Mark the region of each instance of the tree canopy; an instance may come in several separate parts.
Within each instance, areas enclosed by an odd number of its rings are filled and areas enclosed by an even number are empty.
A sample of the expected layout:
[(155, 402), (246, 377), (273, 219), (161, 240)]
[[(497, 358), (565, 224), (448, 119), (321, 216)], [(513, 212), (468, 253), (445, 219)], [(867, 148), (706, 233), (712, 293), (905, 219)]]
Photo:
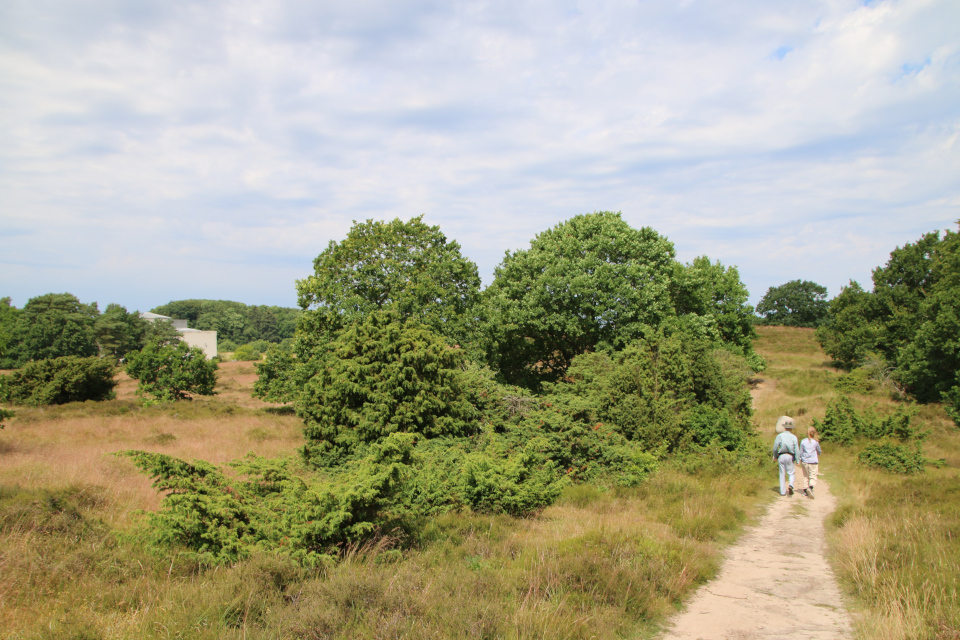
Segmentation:
[(658, 326), (673, 313), (669, 286), (674, 267), (674, 246), (651, 228), (634, 229), (623, 220), (619, 213), (599, 212), (576, 216), (536, 236), (529, 249), (508, 252), (495, 271), (494, 281), (485, 292), (486, 308), (491, 343), (489, 357), (509, 382), (536, 387), (541, 381), (557, 380), (576, 355), (595, 349), (621, 349), (640, 334), (644, 326)]
[(946, 401), (955, 413), (960, 409), (960, 265), (960, 234), (948, 231), (942, 239), (938, 231), (924, 234), (918, 241), (893, 250), (887, 263), (873, 271), (873, 292), (867, 292), (854, 281), (831, 302), (829, 320), (818, 330), (817, 335), (826, 353), (847, 368), (859, 367), (870, 357), (880, 357), (895, 368), (895, 376), (914, 397), (923, 402)]
[(472, 429), (475, 418), (474, 408), (466, 399), (460, 374), (464, 359), (463, 350), (448, 345), (441, 337), (414, 318), (402, 318), (398, 310), (391, 308), (372, 312), (362, 321), (356, 322), (338, 335), (315, 364), (317, 372), (306, 384), (297, 401), (298, 414), (305, 419), (307, 443), (305, 454), (309, 460), (319, 460), (351, 451), (358, 445), (380, 441), (393, 432), (416, 433), (429, 437), (448, 435), (464, 435), (465, 430)]
[(304, 311), (300, 324), (301, 352), (323, 342), (354, 322), (377, 310), (393, 307), (402, 317), (413, 317), (454, 343), (466, 340), (471, 322), (470, 314), (479, 297), (480, 281), (476, 265), (461, 255), (459, 244), (447, 239), (438, 227), (426, 225), (420, 216), (405, 223), (398, 219), (388, 222), (370, 220), (354, 224), (343, 242), (332, 241), (314, 262), (314, 274), (296, 282), (299, 304)]
[(776, 287), (770, 287), (757, 306), (757, 313), (762, 317), (761, 324), (772, 325), (815, 328), (823, 323), (828, 314), (827, 289), (817, 283), (797, 279)]
[(99, 314), (96, 303), (83, 305), (74, 295), (67, 293), (52, 293), (30, 298), (17, 315), (10, 341), (10, 353), (19, 365), (31, 360), (42, 360), (69, 356), (88, 357), (98, 354), (94, 325)]

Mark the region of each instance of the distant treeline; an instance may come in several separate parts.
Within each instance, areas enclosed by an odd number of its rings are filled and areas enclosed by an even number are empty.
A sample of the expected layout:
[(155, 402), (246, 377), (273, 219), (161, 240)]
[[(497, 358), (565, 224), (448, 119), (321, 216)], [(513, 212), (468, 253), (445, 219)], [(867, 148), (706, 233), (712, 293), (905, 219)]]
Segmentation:
[(214, 330), (218, 332), (218, 341), (230, 341), (237, 344), (245, 344), (263, 340), (272, 343), (278, 343), (285, 339), (294, 337), (298, 317), (301, 312), (300, 309), (261, 305), (247, 305), (239, 302), (220, 300), (188, 299), (175, 301), (154, 308), (151, 312), (177, 319), (187, 319), (189, 327), (200, 330)]
[(13, 306), (9, 297), (0, 298), (0, 368), (20, 367), (29, 362), (73, 356), (81, 358), (95, 356), (119, 360), (132, 351), (138, 351), (151, 340), (167, 340), (179, 335), (170, 323), (151, 323), (141, 318), (136, 310), (130, 311), (118, 304), (110, 303), (101, 314), (96, 302), (85, 304), (71, 293), (49, 293), (32, 298), (20, 309)]
[[(31, 298), (21, 310), (13, 306), (10, 297), (0, 298), (0, 368), (20, 367), (31, 361), (72, 356), (81, 357), (99, 356), (117, 361), (142, 348), (153, 339), (163, 340), (177, 338), (178, 334), (169, 323), (151, 323), (141, 318), (137, 310), (129, 311), (121, 305), (110, 302), (102, 313), (96, 302), (84, 303), (71, 293), (50, 293)], [(239, 302), (212, 300), (179, 300), (154, 308), (152, 312), (178, 319), (186, 319), (191, 328), (218, 331), (218, 341), (227, 344), (231, 342), (242, 344), (257, 342), (278, 343), (294, 335), (299, 309), (270, 306), (249, 306)]]

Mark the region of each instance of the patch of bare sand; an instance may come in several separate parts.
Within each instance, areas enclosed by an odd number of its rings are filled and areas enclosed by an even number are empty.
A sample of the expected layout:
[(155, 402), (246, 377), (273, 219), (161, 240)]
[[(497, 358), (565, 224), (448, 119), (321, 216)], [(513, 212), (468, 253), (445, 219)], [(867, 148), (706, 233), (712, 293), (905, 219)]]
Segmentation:
[(748, 640), (772, 638), (789, 638), (793, 640), (845, 640), (852, 637), (850, 620), (834, 575), (825, 558), (826, 545), (823, 519), (835, 509), (835, 498), (830, 494), (828, 485), (821, 481), (816, 487), (816, 500), (800, 495), (778, 498), (756, 526), (745, 532), (738, 544), (730, 548), (719, 576), (698, 590), (683, 612), (672, 623), (662, 640)]

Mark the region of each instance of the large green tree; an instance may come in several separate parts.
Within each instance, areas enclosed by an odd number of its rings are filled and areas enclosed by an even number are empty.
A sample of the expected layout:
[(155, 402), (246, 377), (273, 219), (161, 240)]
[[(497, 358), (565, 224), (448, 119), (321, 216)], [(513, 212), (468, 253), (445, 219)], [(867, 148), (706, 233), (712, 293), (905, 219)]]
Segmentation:
[(828, 314), (827, 289), (817, 283), (797, 279), (776, 287), (770, 287), (757, 306), (757, 313), (762, 317), (761, 324), (785, 326), (814, 328), (823, 323)]
[(960, 304), (960, 234), (948, 231), (942, 239), (938, 231), (925, 234), (915, 243), (909, 243), (892, 251), (886, 264), (873, 271), (874, 290), (868, 293), (854, 282), (831, 302), (831, 314), (828, 322), (818, 330), (817, 335), (826, 353), (848, 368), (859, 366), (871, 355), (877, 355), (896, 367), (894, 375), (914, 397), (923, 402), (945, 401), (960, 419)]
[(94, 329), (99, 355), (117, 361), (125, 357), (128, 353), (141, 349), (146, 341), (146, 337), (151, 330), (151, 323), (141, 318), (138, 312), (128, 312), (126, 308), (116, 303), (110, 303), (102, 314), (95, 320)]
[(673, 244), (649, 227), (634, 229), (622, 219), (620, 213), (599, 212), (576, 216), (536, 236), (529, 249), (507, 253), (485, 295), (491, 361), (509, 382), (535, 388), (543, 382), (559, 379), (576, 355), (598, 349), (621, 349), (638, 336), (645, 326), (658, 326), (668, 317), (674, 315), (669, 289), (675, 265)]
[(86, 357), (96, 355), (98, 351), (96, 343), (95, 324), (99, 314), (96, 303), (82, 304), (74, 295), (67, 293), (58, 294), (50, 293), (30, 299), (17, 315), (10, 342), (10, 352), (19, 365), (31, 361), (71, 356)]
[(415, 318), (455, 344), (466, 341), (470, 333), (472, 309), (479, 298), (480, 281), (476, 265), (460, 254), (460, 245), (447, 239), (437, 226), (429, 226), (419, 217), (404, 222), (398, 219), (388, 222), (370, 220), (354, 224), (342, 242), (332, 241), (314, 262), (314, 274), (297, 282), (299, 306), (305, 311), (301, 317), (299, 334), (301, 355), (330, 339), (345, 327), (376, 310), (393, 308), (402, 316)]

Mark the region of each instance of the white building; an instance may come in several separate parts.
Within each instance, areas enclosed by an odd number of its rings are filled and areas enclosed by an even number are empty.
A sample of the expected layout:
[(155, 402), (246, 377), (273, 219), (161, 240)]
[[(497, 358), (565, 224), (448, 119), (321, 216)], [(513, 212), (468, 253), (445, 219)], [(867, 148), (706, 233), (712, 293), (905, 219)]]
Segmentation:
[(140, 317), (150, 322), (161, 321), (170, 322), (173, 326), (181, 335), (181, 338), (188, 346), (201, 348), (208, 359), (214, 358), (217, 354), (217, 331), (206, 331), (189, 328), (187, 326), (187, 320), (179, 319), (175, 319), (165, 316), (148, 312), (141, 312)]

